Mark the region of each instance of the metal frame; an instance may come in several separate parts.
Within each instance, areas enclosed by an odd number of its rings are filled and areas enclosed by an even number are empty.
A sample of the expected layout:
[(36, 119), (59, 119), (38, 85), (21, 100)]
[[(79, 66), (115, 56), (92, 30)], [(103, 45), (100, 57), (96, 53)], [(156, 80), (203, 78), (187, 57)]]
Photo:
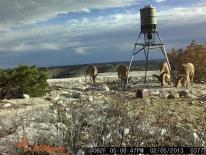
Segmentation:
[[(145, 55), (145, 75), (143, 79), (144, 79), (144, 84), (146, 83), (148, 62), (149, 50), (155, 48), (160, 48), (166, 60), (169, 67), (170, 72), (171, 72), (171, 68), (170, 65), (166, 52), (164, 45), (162, 42), (162, 41), (158, 32), (157, 31), (152, 33), (153, 37), (153, 41), (151, 38), (151, 40), (147, 39), (146, 33), (140, 32), (134, 47), (131, 58), (128, 69), (127, 81), (126, 86), (126, 90), (128, 86), (128, 81), (129, 75), (128, 77), (131, 67), (134, 56), (143, 50)], [(137, 42), (139, 41), (142, 34), (144, 34), (144, 41), (143, 43)], [(156, 34), (158, 39), (159, 39), (159, 43), (156, 43), (156, 36), (155, 38)], [(142, 48), (141, 48), (137, 51), (135, 50), (137, 50), (137, 46), (142, 46)], [(142, 80), (141, 78), (140, 82)]]

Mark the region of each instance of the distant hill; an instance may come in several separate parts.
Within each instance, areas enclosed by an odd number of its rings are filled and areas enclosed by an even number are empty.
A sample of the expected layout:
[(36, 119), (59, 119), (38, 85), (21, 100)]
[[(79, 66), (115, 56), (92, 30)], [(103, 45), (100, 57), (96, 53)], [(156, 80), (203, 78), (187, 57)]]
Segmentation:
[[(56, 66), (50, 67), (48, 68), (50, 72), (51, 73), (50, 78), (62, 78), (77, 77), (83, 75), (85, 75), (85, 72), (88, 66), (92, 64), (79, 64), (81, 65), (76, 65), (60, 66)], [(98, 63), (94, 63), (94, 64), (98, 69), (99, 73), (110, 72), (116, 72), (119, 65), (124, 65), (128, 66), (129, 65), (129, 61), (124, 61), (120, 62), (114, 62)], [(131, 68), (131, 71), (144, 71), (145, 69), (145, 61), (143, 60), (139, 60), (141, 61), (133, 61)], [(158, 70), (161, 63), (165, 61), (165, 60), (160, 59), (158, 60), (149, 60), (148, 66), (148, 70), (152, 71), (153, 70)]]

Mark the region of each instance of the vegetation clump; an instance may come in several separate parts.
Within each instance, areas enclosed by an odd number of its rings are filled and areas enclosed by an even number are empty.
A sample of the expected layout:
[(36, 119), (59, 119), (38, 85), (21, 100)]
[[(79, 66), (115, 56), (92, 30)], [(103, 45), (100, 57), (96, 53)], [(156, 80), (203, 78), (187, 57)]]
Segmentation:
[(171, 64), (172, 70), (178, 70), (179, 67), (183, 64), (190, 63), (194, 64), (195, 70), (195, 75), (194, 80), (195, 82), (199, 82), (206, 81), (206, 49), (205, 45), (198, 44), (197, 42), (193, 41), (185, 48), (187, 49), (173, 49), (168, 53), (168, 57)]
[(24, 95), (22, 94), (27, 94), (31, 96), (32, 97), (36, 97), (44, 95), (47, 91), (48, 93), (48, 85), (47, 81), (48, 77), (48, 71), (45, 69), (38, 69), (36, 66), (32, 66), (30, 67), (26, 65), (20, 65), (19, 67), (11, 69), (0, 70), (0, 98), (2, 99), (7, 98), (20, 98)]

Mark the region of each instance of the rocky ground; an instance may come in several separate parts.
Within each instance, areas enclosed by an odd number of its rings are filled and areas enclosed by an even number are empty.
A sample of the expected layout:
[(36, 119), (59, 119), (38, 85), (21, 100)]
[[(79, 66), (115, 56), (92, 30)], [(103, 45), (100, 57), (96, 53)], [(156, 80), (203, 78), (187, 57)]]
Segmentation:
[[(41, 143), (59, 146), (63, 146), (73, 153), (83, 154), (86, 147), (103, 146), (197, 146), (205, 146), (206, 136), (206, 83), (196, 84), (192, 87), (187, 88), (176, 88), (172, 86), (164, 87), (160, 87), (160, 83), (150, 75), (157, 72), (150, 71), (148, 74), (148, 83), (139, 82), (144, 75), (144, 72), (131, 72), (132, 79), (127, 91), (119, 87), (117, 73), (102, 73), (98, 76), (96, 84), (91, 83), (88, 77), (86, 85), (85, 83), (84, 76), (76, 78), (60, 79), (50, 79), (48, 82), (51, 88), (51, 92), (40, 98), (31, 98), (25, 97), (25, 99), (5, 100), (0, 101), (0, 150), (1, 154), (13, 154), (15, 144), (22, 136), (25, 131), (30, 144)], [(136, 94), (137, 89), (144, 89), (148, 96), (141, 98), (137, 98)]]

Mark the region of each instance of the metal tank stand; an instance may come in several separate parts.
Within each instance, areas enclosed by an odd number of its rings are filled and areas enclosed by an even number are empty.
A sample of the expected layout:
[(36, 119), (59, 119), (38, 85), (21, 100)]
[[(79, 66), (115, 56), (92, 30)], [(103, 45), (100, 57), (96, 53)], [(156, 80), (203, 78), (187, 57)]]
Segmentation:
[[(144, 84), (146, 83), (147, 79), (148, 62), (149, 53), (150, 49), (160, 48), (162, 53), (164, 56), (166, 60), (169, 67), (170, 72), (171, 72), (171, 68), (170, 65), (166, 52), (164, 45), (162, 42), (162, 41), (158, 32), (156, 30), (156, 32), (149, 34), (152, 35), (151, 40), (148, 36), (148, 34), (141, 32), (140, 33), (134, 46), (134, 47), (131, 58), (128, 69), (127, 81), (126, 86), (126, 90), (128, 86), (129, 71), (130, 72), (131, 67), (134, 56), (136, 55), (143, 50), (145, 57), (145, 77), (140, 80), (141, 82), (144, 78)], [(144, 39), (142, 43), (139, 41), (141, 38), (142, 33), (144, 35)], [(159, 41), (157, 43), (155, 39), (155, 38), (157, 37)], [(140, 47), (137, 51), (137, 46)]]

